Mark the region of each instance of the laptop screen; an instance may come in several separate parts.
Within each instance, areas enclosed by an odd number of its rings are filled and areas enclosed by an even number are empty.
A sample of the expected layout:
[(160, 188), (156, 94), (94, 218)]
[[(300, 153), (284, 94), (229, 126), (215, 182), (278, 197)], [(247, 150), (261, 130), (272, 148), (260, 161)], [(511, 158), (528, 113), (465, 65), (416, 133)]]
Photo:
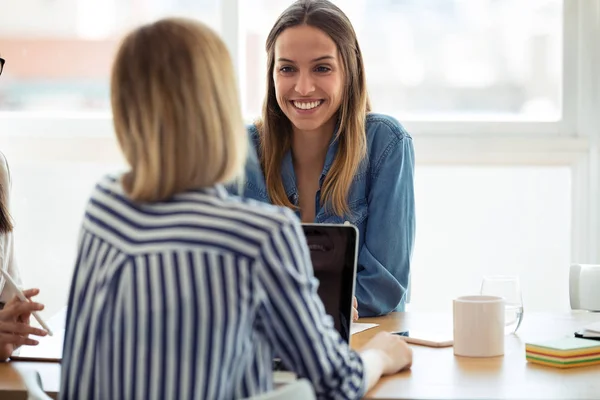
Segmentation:
[(311, 256), (315, 276), (319, 281), (318, 293), (324, 305), (326, 312), (333, 318), (335, 327), (345, 341), (349, 343), (350, 333), (350, 327), (356, 270), (357, 259), (358, 233), (356, 227), (349, 225), (302, 224)]

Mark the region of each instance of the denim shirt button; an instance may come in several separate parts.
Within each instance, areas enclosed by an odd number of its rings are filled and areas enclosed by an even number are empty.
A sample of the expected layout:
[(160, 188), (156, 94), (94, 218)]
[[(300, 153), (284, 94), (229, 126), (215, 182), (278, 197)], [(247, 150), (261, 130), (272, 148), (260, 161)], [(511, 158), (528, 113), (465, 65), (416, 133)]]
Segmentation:
[(292, 204), (297, 205), (298, 199), (298, 194), (295, 193), (288, 197), (288, 198)]

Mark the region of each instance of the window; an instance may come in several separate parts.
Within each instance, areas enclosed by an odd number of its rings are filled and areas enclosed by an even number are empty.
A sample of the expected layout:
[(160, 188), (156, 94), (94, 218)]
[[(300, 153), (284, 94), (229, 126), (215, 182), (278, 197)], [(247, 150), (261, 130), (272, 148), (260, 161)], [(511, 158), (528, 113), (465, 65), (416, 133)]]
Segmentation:
[(172, 0), (168, 1), (134, 0), (119, 1), (115, 0), (60, 0), (49, 2), (37, 0), (22, 0), (13, 2), (0, 13), (0, 52), (7, 61), (0, 86), (0, 111), (65, 111), (72, 112), (109, 110), (109, 77), (112, 60), (121, 35), (134, 26), (164, 16), (193, 16), (220, 30), (219, 0)]
[[(598, 3), (584, 0), (334, 0), (353, 21), (364, 54), (373, 109), (396, 116), (413, 135), (416, 152), (417, 239), (414, 257), (412, 310), (447, 311), (449, 297), (478, 290), (482, 274), (497, 272), (520, 274), (527, 309), (534, 310), (565, 308), (568, 265), (572, 262), (600, 263), (600, 150), (594, 145), (600, 138), (600, 74)], [(16, 223), (16, 245), (25, 285), (40, 287), (50, 316), (64, 304), (72, 270), (78, 229), (87, 197), (98, 176), (124, 167), (112, 129), (108, 94), (110, 65), (120, 36), (134, 25), (168, 15), (192, 16), (208, 23), (222, 34), (236, 62), (244, 112), (249, 120), (259, 115), (265, 89), (265, 38), (277, 17), (293, 0), (53, 0), (20, 0), (0, 12), (0, 54), (8, 60), (0, 82), (0, 150), (8, 156), (13, 174), (13, 213)], [(543, 273), (544, 288), (532, 282)]]
[[(374, 109), (408, 119), (471, 119), (555, 121), (561, 119), (562, 61), (562, 0), (538, 0), (525, 2), (518, 0), (405, 0), (401, 1), (379, 0), (337, 0), (336, 4), (346, 12), (355, 27), (364, 56), (369, 88)], [(244, 8), (242, 21), (246, 43), (246, 71), (242, 81), (246, 84), (245, 108), (248, 114), (257, 115), (260, 111), (265, 84), (266, 59), (264, 46), (267, 34), (279, 14), (291, 2), (283, 0), (240, 2)]]

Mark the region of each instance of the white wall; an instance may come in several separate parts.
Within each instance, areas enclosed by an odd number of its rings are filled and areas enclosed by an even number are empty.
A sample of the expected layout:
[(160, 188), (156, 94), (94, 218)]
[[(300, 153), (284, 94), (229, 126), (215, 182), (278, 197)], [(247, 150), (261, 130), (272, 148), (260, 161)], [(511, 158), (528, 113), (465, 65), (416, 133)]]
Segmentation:
[(518, 275), (521, 281), (525, 311), (567, 310), (569, 306), (568, 291), (568, 271), (570, 263), (571, 205), (571, 172), (569, 167), (485, 167), (419, 166), (416, 173), (417, 236), (413, 262), (411, 310), (451, 312), (451, 300), (458, 296), (478, 293), (483, 275)]

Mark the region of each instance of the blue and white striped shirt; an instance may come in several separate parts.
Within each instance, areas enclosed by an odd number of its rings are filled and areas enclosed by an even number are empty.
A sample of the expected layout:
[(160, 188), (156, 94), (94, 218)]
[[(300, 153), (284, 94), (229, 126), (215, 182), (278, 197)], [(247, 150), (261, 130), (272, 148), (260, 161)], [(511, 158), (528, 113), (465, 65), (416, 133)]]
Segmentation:
[(272, 389), (272, 359), (275, 352), (286, 367), (311, 381), (320, 398), (358, 398), (364, 393), (365, 383), (361, 358), (341, 339), (317, 294), (317, 284), (300, 224), (291, 211), (230, 196), (220, 187), (184, 192), (165, 202), (138, 204), (128, 200), (118, 179), (107, 177), (98, 183), (88, 204), (80, 235), (76, 265), (69, 298), (60, 394), (61, 399), (219, 399), (244, 398)]

